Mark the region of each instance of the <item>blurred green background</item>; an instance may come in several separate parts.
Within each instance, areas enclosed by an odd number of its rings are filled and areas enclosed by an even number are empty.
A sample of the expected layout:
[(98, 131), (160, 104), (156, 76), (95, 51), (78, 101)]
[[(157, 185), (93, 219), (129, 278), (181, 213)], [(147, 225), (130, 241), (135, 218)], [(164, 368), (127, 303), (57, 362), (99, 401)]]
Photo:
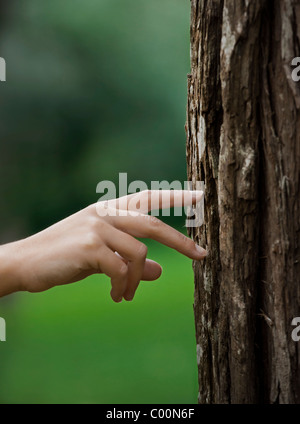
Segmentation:
[[(0, 174), (1, 218), (0, 241), (4, 243), (36, 232), (97, 199), (96, 186), (102, 180), (118, 181), (119, 172), (127, 172), (129, 181), (142, 180), (149, 184), (153, 180), (186, 180), (185, 141), (186, 75), (189, 71), (189, 0), (71, 0), (44, 2), (38, 0), (4, 1), (0, 3), (0, 55), (7, 60), (7, 82), (0, 85)], [(113, 304), (109, 297), (109, 280), (102, 276), (92, 277), (84, 282), (36, 295), (18, 294), (0, 300), (0, 315), (7, 320), (7, 343), (0, 343), (0, 403), (195, 403), (197, 396), (197, 380), (193, 312), (193, 279), (191, 261), (164, 247), (149, 241), (149, 256), (162, 264), (165, 273), (156, 283), (143, 283), (134, 303)], [(183, 217), (170, 222), (184, 231)]]

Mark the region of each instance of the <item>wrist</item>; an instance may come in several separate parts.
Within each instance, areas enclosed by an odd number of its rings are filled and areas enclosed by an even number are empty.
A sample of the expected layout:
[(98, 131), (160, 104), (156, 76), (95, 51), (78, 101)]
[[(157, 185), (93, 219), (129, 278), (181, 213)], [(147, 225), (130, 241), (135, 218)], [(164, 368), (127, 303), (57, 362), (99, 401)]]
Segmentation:
[(21, 247), (20, 242), (12, 243), (0, 246), (0, 297), (6, 296), (6, 295), (21, 291), (24, 291), (21, 275), (22, 275), (21, 270), (22, 261), (21, 258)]

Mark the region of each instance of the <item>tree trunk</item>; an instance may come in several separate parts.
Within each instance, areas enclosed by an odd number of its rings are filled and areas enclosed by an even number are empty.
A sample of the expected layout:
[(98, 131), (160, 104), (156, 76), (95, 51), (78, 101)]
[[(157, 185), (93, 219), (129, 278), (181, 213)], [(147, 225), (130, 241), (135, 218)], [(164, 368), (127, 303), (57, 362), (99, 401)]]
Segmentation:
[(300, 84), (292, 79), (292, 60), (300, 55), (300, 1), (291, 0), (191, 0), (191, 73), (188, 78), (187, 145), (188, 179), (205, 181), (205, 223), (201, 228), (192, 230), (195, 240), (209, 249), (209, 257), (202, 263), (195, 263), (195, 314), (199, 379), (199, 403), (300, 403), (300, 352), (297, 344), (292, 338), (292, 318), (300, 316)]

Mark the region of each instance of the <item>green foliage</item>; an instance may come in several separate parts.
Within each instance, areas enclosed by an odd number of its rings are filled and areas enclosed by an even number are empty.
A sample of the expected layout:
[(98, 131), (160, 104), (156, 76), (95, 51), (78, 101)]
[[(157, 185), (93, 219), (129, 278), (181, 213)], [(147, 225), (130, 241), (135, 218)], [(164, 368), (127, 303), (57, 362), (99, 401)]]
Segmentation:
[(2, 40), (2, 54), (8, 62), (8, 82), (2, 89), (0, 109), (3, 123), (1, 176), (6, 180), (5, 198), (9, 200), (8, 215), (15, 217), (21, 194), (23, 206), (17, 217), (29, 221), (31, 230), (36, 230), (97, 199), (95, 191), (98, 182), (105, 179), (117, 181), (119, 172), (128, 172), (130, 180), (185, 180), (185, 135), (184, 130), (186, 95), (186, 75), (189, 70), (189, 6), (181, 0), (152, 0), (76, 1), (72, 0), (44, 2), (36, 0), (14, 3)]
[[(27, 0), (11, 3), (9, 16), (1, 36), (1, 55), (7, 60), (7, 83), (1, 84), (0, 195), (2, 200), (0, 210), (2, 229), (21, 236), (41, 229), (97, 199), (96, 186), (100, 180), (118, 180), (118, 172), (128, 172), (129, 180), (186, 180), (185, 139), (186, 75), (189, 71), (189, 2), (181, 0)], [(23, 294), (0, 300), (0, 312), (7, 320), (8, 341), (1, 345), (1, 367), (0, 402), (46, 403), (123, 402), (196, 402), (196, 363), (192, 301), (193, 292), (191, 262), (180, 255), (156, 244), (151, 246), (150, 257), (161, 262), (166, 271), (158, 283), (145, 283), (133, 304), (114, 305), (109, 298), (109, 288), (103, 277), (95, 277), (76, 285), (60, 288), (38, 295)], [(184, 225), (180, 218), (176, 225)]]
[(192, 272), (190, 261), (177, 253), (153, 243), (150, 247), (150, 256), (161, 263), (165, 271), (158, 282), (143, 282), (134, 302), (117, 305), (109, 299), (109, 280), (103, 276), (95, 276), (84, 282), (67, 287), (62, 287), (35, 296), (28, 294), (17, 295), (18, 300), (15, 310), (11, 304), (1, 308), (7, 322), (7, 342), (1, 345), (1, 360), (6, 366), (1, 368), (0, 400), (6, 403), (180, 403), (196, 403), (197, 391), (196, 353), (192, 303), (193, 293)]

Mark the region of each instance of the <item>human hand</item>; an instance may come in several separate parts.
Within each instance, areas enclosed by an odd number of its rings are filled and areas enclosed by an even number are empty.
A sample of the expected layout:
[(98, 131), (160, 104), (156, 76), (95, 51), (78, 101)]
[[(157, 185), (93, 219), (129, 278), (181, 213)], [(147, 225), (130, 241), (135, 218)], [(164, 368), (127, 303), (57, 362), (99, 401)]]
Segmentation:
[[(112, 286), (111, 297), (116, 302), (120, 302), (123, 298), (128, 301), (132, 300), (141, 280), (155, 281), (161, 274), (162, 270), (159, 264), (146, 258), (147, 254), (147, 246), (135, 238), (150, 238), (174, 249), (192, 259), (201, 260), (206, 256), (206, 251), (195, 244), (192, 240), (153, 216), (145, 214), (151, 210), (196, 204), (202, 198), (203, 192), (173, 191), (145, 191), (111, 201), (98, 202), (67, 218), (39, 233), (26, 239), (0, 247), (0, 255), (3, 261), (8, 256), (14, 258), (13, 270), (6, 271), (7, 278), (13, 281), (18, 290), (33, 292), (42, 292), (55, 286), (67, 284), (79, 281), (93, 274), (103, 273), (110, 277)], [(5, 291), (0, 286), (0, 295), (6, 295)]]

